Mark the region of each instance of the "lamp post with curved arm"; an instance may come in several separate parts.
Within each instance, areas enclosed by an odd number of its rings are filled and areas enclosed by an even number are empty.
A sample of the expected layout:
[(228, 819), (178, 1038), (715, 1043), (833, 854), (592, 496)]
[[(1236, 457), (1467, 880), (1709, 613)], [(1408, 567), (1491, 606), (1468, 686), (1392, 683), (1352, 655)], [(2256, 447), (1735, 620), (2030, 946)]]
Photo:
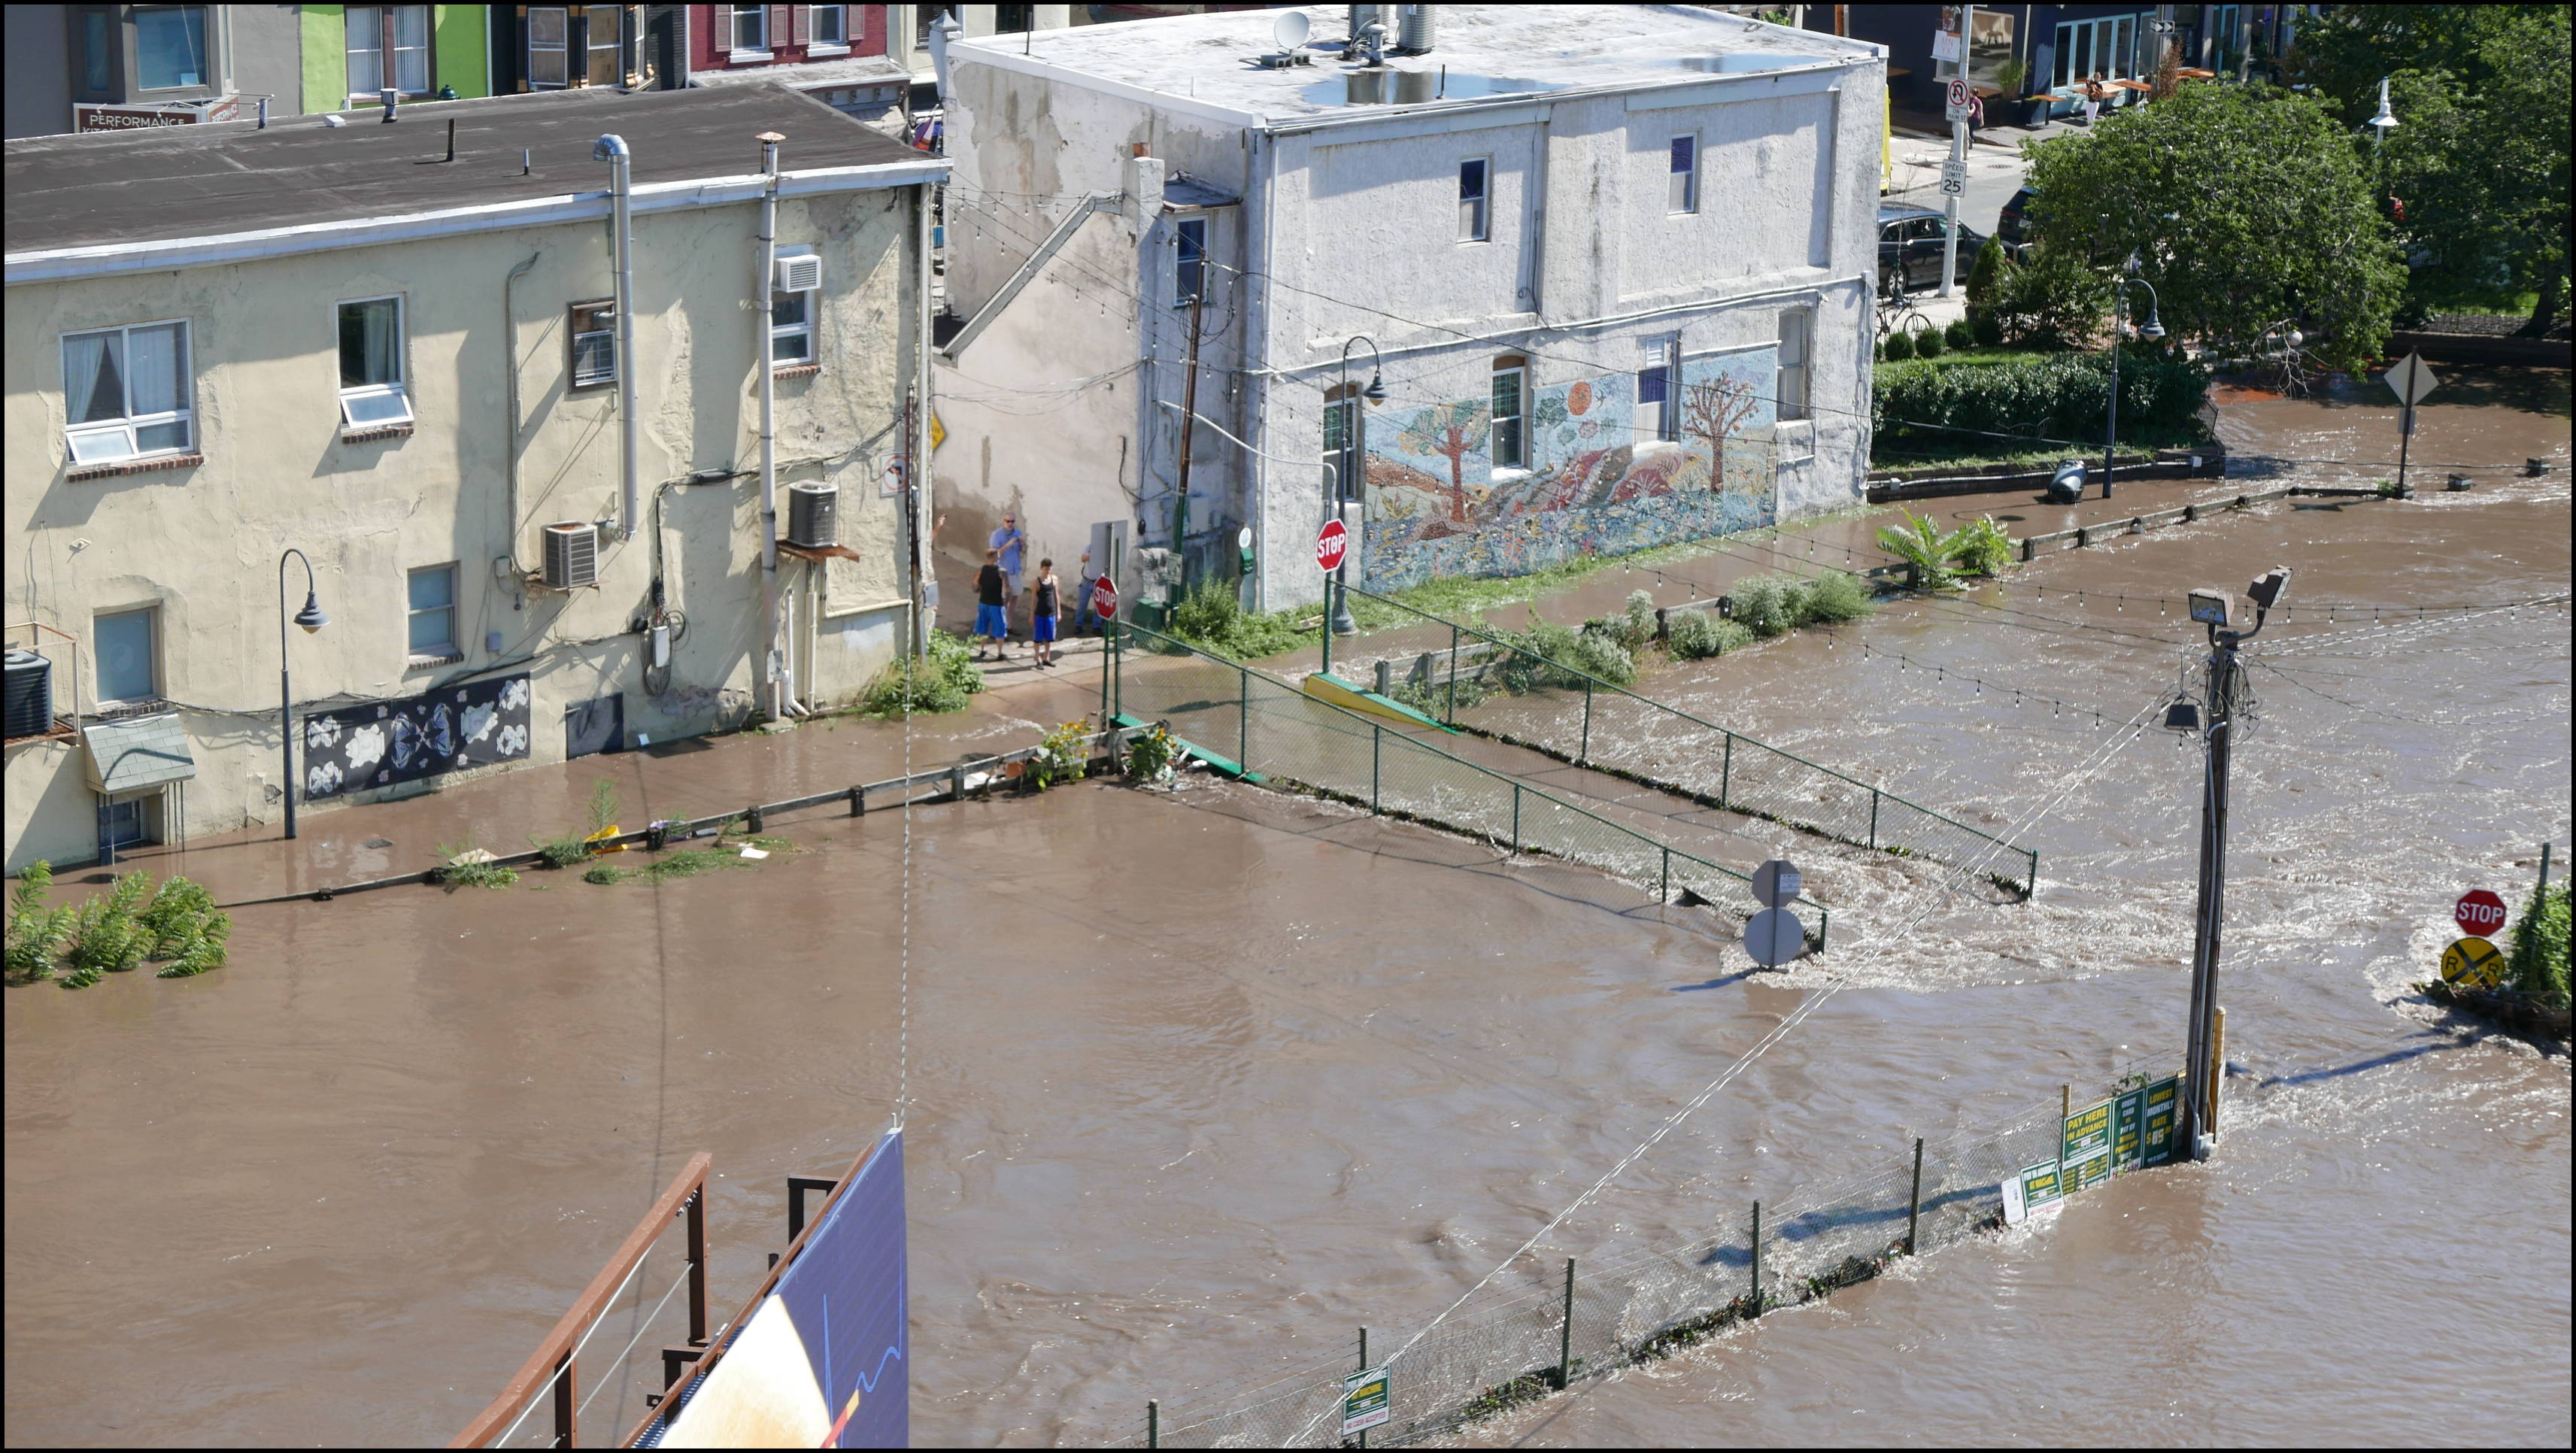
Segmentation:
[(2146, 288), (2150, 297), (2150, 315), (2138, 331), (2142, 339), (2160, 339), (2167, 334), (2160, 321), (2160, 308), (2153, 286), (2137, 275), (2141, 264), (2134, 252), (2123, 264), (2123, 275), (2114, 279), (2115, 318), (2111, 352), (2110, 384), (2107, 413), (2103, 490), (2102, 498), (2109, 499), (2112, 490), (2119, 391), (2120, 350), (2125, 333), (2125, 290), (2132, 285)]
[(293, 615), (292, 622), (310, 634), (318, 631), (329, 620), (318, 604), (318, 594), (312, 564), (300, 549), (290, 547), (282, 553), (279, 562), (279, 602), (282, 746), (284, 770), (284, 838), (291, 840), (297, 837), (296, 807), (297, 777), (295, 762), (291, 680), (288, 659), (286, 564), (290, 555), (304, 564), (309, 592), (302, 608)]
[[(1342, 453), (1327, 485), (1326, 518), (1340, 518), (1340, 506), (1349, 502), (1355, 470), (1343, 466), (1363, 458), (1362, 400), (1371, 405), (1383, 403), (1388, 395), (1382, 381), (1382, 357), (1372, 337), (1356, 334), (1343, 345), (1336, 397), (1345, 409)], [(1337, 569), (1330, 593), (1333, 598), (1326, 636), (1356, 634), (1356, 625), (1348, 609), (1346, 581), (1348, 555)], [(1352, 347), (1365, 343), (1372, 353), (1372, 375), (1367, 387), (1354, 397), (1347, 381)]]

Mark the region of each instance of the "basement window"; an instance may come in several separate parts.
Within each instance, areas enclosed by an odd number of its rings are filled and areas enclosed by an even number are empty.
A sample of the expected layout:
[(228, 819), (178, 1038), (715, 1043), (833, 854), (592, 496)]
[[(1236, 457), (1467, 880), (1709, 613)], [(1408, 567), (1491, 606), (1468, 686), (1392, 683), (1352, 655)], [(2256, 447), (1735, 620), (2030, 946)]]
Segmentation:
[(577, 389), (599, 387), (617, 381), (615, 314), (613, 299), (572, 304), (569, 310), (569, 334), (571, 350), (571, 386)]
[(397, 296), (338, 303), (340, 397), (345, 429), (358, 430), (411, 422), (413, 417), (404, 380), (402, 300)]

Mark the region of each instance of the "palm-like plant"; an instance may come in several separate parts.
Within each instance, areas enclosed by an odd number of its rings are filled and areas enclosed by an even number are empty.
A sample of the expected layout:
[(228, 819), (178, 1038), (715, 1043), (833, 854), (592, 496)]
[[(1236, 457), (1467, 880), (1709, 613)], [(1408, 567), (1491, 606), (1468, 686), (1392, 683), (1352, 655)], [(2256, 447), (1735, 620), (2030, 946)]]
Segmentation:
[(1877, 536), (1879, 545), (1911, 568), (1911, 584), (1917, 589), (1935, 590), (1953, 587), (1957, 582), (1949, 567), (1952, 541), (1938, 530), (1929, 519), (1914, 517), (1908, 512), (1902, 512), (1906, 524), (1880, 527)]

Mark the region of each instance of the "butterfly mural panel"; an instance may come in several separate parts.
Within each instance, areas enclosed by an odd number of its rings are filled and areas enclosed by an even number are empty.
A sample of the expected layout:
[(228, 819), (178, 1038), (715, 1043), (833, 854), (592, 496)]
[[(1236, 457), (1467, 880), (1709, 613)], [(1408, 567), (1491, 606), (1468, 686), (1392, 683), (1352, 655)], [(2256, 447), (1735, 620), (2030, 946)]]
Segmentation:
[(453, 771), (528, 758), (530, 741), (530, 677), (522, 674), (439, 689), (416, 697), (366, 704), (308, 716), (302, 724), (303, 761), (300, 787), (306, 801), (415, 781)]

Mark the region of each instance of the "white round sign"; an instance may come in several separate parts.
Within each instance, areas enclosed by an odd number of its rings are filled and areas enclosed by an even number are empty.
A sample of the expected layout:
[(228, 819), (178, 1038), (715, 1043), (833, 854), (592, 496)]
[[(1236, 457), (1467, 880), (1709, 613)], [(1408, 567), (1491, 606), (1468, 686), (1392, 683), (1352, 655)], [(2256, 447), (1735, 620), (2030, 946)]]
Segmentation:
[(1758, 965), (1772, 967), (1791, 962), (1803, 956), (1806, 950), (1806, 938), (1801, 924), (1791, 912), (1783, 908), (1767, 908), (1756, 914), (1746, 923), (1744, 941), (1749, 954)]

